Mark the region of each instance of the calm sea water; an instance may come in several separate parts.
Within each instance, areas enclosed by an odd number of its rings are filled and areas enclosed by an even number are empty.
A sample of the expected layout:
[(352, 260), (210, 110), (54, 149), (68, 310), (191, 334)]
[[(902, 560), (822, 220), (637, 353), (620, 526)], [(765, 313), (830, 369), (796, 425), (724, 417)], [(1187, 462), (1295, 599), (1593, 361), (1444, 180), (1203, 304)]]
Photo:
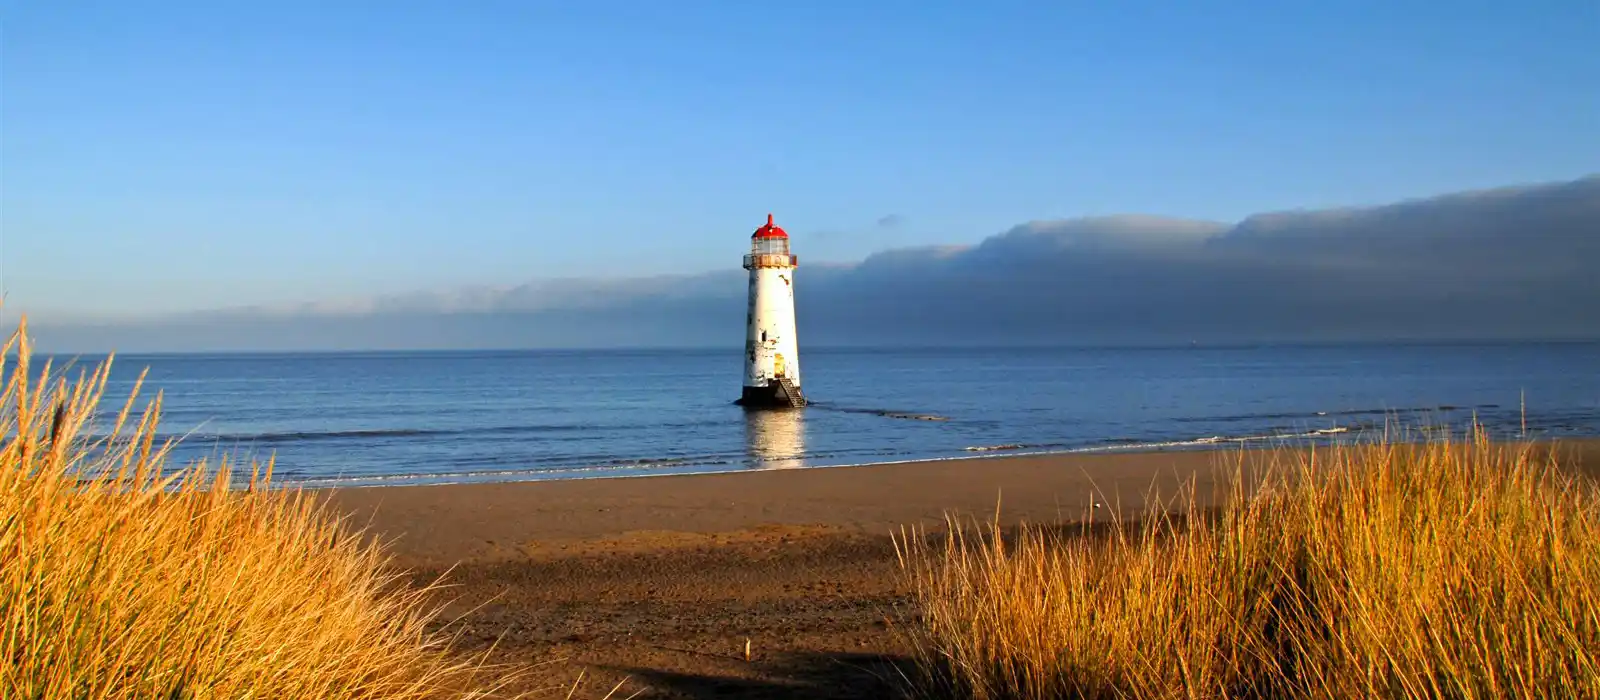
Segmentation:
[(315, 486), (517, 480), (804, 467), (1026, 452), (1213, 446), (1260, 439), (1333, 439), (1390, 422), (1461, 426), (1475, 418), (1507, 436), (1525, 428), (1538, 436), (1600, 436), (1600, 343), (1134, 349), (885, 350), (807, 350), (805, 388), (815, 405), (793, 412), (748, 412), (730, 402), (739, 395), (739, 351), (642, 351), (118, 356), (109, 396), (124, 396), (138, 370), (148, 367), (147, 391), (165, 391), (164, 434), (186, 435), (178, 456), (184, 459), (227, 452), (260, 458), (276, 455), (278, 478)]

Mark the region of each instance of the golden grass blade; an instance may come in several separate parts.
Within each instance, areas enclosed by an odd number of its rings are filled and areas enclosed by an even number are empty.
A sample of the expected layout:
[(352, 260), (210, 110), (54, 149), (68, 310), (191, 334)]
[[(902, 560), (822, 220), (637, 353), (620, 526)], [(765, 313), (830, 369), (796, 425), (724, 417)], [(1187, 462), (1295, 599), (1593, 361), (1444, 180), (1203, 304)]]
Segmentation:
[(271, 488), (272, 465), (253, 465), (248, 489), (236, 489), (231, 460), (169, 467), (172, 440), (156, 442), (162, 396), (158, 393), (133, 420), (144, 374), (104, 434), (85, 441), (109, 378), (109, 363), (69, 381), (53, 376), (48, 361), (35, 376), (25, 321), (5, 345), (16, 356), (0, 398), (0, 602), (0, 697), (51, 700), (58, 698), (243, 697), (276, 698), (475, 698), (491, 696), (515, 676), (451, 653), (445, 639), (432, 631), (431, 590), (404, 587), (377, 543), (370, 543), (317, 501), (296, 490)]
[(1382, 442), (1270, 453), (1264, 470), (1249, 469), (1244, 454), (1228, 462), (1224, 504), (1207, 512), (1188, 483), (1179, 502), (1146, 497), (1156, 508), (1135, 523), (1114, 507), (1108, 520), (1088, 507), (1075, 531), (1023, 525), (1008, 534), (997, 517), (982, 525), (952, 518), (940, 544), (915, 527), (898, 532), (895, 554), (915, 595), (920, 621), (904, 631), (920, 663), (908, 686), (916, 696), (934, 698), (1181, 697), (1600, 697), (1600, 497), (1593, 482), (1573, 476), (1553, 449), (1495, 444), (1477, 427), (1465, 439), (1438, 438), (1412, 444), (1388, 425)]

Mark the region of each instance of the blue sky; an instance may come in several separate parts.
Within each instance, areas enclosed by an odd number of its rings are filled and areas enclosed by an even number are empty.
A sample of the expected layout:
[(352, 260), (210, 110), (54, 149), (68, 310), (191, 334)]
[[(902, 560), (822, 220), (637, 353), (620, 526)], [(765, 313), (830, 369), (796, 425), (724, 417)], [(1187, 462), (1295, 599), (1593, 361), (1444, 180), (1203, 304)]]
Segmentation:
[(241, 305), (311, 301), (556, 277), (627, 277), (736, 268), (748, 235), (773, 210), (804, 260), (853, 261), (883, 249), (934, 243), (972, 243), (1028, 220), (1131, 213), (1230, 221), (1264, 210), (1378, 203), (1457, 190), (1574, 178), (1600, 169), (1600, 2), (1112, 3), (296, 2), (83, 4), (8, 0), (0, 5), (0, 267), (10, 310), (63, 317), (124, 316)]

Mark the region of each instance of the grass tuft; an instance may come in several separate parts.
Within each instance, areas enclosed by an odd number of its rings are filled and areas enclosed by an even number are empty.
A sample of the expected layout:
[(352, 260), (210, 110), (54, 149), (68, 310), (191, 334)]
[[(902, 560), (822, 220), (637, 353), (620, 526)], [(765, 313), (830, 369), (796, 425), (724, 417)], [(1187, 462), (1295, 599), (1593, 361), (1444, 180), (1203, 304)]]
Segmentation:
[(0, 697), (45, 700), (72, 698), (472, 698), (488, 696), (512, 675), (449, 652), (448, 639), (429, 631), (428, 589), (407, 586), (389, 566), (382, 551), (305, 493), (271, 487), (271, 462), (242, 480), (227, 461), (171, 468), (166, 464), (171, 443), (155, 443), (160, 395), (137, 411), (137, 387), (115, 415), (97, 416), (111, 361), (66, 380), (53, 374), (49, 364), (33, 367), (25, 320), (0, 354), (0, 374), (8, 374), (0, 404)]
[(1175, 502), (1184, 507), (1064, 530), (1025, 525), (1008, 535), (997, 523), (982, 525), (952, 519), (944, 536), (909, 530), (896, 540), (901, 563), (914, 589), (920, 617), (908, 630), (919, 663), (912, 694), (930, 698), (1245, 698), (1296, 697), (1430, 698), (1600, 697), (1600, 498), (1592, 481), (1574, 476), (1549, 446), (1492, 443), (1478, 430), (1470, 436), (1269, 453), (1264, 465), (1234, 464), (1221, 507), (1202, 509), (1191, 482)]

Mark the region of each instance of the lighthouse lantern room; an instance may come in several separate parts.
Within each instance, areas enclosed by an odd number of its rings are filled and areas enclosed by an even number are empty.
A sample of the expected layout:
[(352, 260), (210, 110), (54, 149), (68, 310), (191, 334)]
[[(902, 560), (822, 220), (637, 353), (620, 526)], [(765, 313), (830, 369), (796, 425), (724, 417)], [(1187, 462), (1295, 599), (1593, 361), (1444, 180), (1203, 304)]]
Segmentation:
[(754, 408), (797, 408), (806, 404), (802, 391), (796, 332), (793, 278), (798, 261), (791, 252), (788, 234), (776, 225), (770, 213), (766, 223), (752, 234), (751, 252), (744, 257), (744, 267), (749, 273), (744, 385), (739, 404)]

